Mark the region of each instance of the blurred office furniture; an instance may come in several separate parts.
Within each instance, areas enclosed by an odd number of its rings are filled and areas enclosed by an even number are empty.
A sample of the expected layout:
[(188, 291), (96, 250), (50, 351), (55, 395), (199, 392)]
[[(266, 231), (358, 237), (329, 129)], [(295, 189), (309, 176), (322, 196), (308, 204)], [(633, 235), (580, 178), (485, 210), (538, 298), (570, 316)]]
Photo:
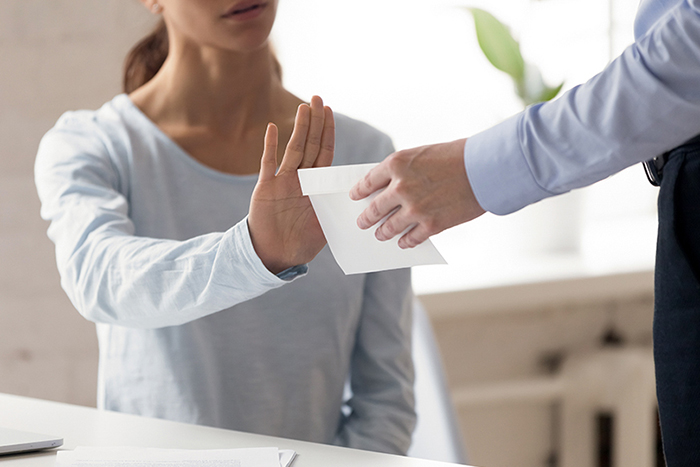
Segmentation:
[(466, 463), (466, 456), (461, 434), (448, 387), (441, 357), (429, 319), (423, 306), (419, 301), (414, 300), (413, 342), (413, 357), (415, 369), (415, 386), (416, 410), (418, 418), (408, 455), (414, 457), (462, 464)]
[[(661, 460), (656, 418), (652, 361), (653, 271), (636, 272), (511, 284), (494, 287), (450, 291), (418, 296), (429, 315), (441, 352), (470, 463), (484, 466), (563, 467), (567, 452), (576, 452), (564, 439), (577, 441), (596, 460), (573, 465), (618, 467), (626, 465), (614, 459), (634, 459), (636, 455)], [(639, 423), (624, 423), (620, 403), (631, 402), (631, 396), (622, 396), (626, 386), (641, 400), (649, 396), (649, 411), (641, 401), (635, 405)], [(587, 422), (565, 424), (564, 398), (572, 404), (588, 405), (579, 417)], [(611, 328), (617, 332), (621, 342), (604, 344)], [(637, 430), (647, 430), (651, 435), (633, 434)], [(622, 442), (625, 436), (633, 437), (636, 442)], [(586, 362), (599, 371), (586, 370)], [(574, 374), (588, 375), (575, 381)], [(634, 461), (636, 466), (645, 465), (643, 461)]]
[(623, 347), (605, 347), (595, 351), (569, 356), (564, 360), (559, 371), (550, 377), (482, 385), (456, 391), (454, 397), (457, 404), (479, 406), (509, 402), (542, 401), (558, 402), (560, 408), (560, 422), (558, 426), (559, 451), (556, 464), (561, 467), (594, 467), (599, 465), (599, 438), (598, 425), (601, 415), (611, 421), (612, 436), (610, 445), (611, 465), (618, 467), (652, 467), (656, 465), (656, 433), (657, 428), (654, 368), (651, 350), (647, 348)]

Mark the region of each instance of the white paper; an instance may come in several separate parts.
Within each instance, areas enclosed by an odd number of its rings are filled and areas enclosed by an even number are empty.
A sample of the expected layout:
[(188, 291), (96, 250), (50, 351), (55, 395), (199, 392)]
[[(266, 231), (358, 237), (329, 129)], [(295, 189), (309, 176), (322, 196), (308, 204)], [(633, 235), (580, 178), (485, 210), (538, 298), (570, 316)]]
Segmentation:
[(279, 450), (279, 455), (280, 467), (287, 467), (291, 466), (292, 462), (296, 457), (296, 452), (293, 450)]
[(302, 193), (308, 195), (334, 257), (345, 274), (363, 273), (430, 264), (447, 264), (430, 240), (412, 249), (401, 249), (398, 245), (399, 236), (385, 242), (376, 239), (375, 232), (381, 222), (369, 229), (363, 230), (358, 227), (356, 222), (359, 215), (368, 206), (375, 195), (359, 201), (352, 201), (349, 196), (350, 189), (372, 168), (378, 164), (360, 164), (298, 170)]
[(63, 467), (289, 467), (295, 456), (295, 451), (281, 450), (275, 447), (232, 449), (204, 450), (169, 449), (125, 447), (79, 447), (72, 451), (57, 451), (56, 466)]

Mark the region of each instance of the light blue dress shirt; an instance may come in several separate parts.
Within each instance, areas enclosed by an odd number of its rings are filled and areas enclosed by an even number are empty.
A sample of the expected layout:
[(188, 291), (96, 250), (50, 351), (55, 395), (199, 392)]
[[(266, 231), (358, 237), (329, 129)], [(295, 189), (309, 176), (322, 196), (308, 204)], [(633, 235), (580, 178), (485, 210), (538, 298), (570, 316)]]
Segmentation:
[(496, 214), (507, 214), (545, 198), (591, 184), (634, 164), (649, 159), (683, 143), (700, 132), (700, 0), (642, 0), (635, 23), (636, 41), (599, 74), (587, 82), (570, 90), (554, 101), (535, 105), (495, 126), (468, 139), (464, 151), (465, 166), (477, 200), (484, 209)]

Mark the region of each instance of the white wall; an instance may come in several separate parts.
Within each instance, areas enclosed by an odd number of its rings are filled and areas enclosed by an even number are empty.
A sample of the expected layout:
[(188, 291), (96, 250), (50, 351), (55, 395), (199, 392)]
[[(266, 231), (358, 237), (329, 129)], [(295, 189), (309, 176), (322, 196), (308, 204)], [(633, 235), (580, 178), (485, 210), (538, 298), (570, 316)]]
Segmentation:
[(39, 140), (63, 112), (70, 109), (95, 108), (120, 91), (121, 63), (128, 49), (147, 29), (151, 19), (136, 0), (2, 0), (0, 7), (0, 391), (89, 405), (95, 404), (97, 355), (94, 327), (77, 314), (60, 288), (52, 246), (46, 235), (47, 224), (39, 218), (39, 204), (33, 181), (33, 164)]

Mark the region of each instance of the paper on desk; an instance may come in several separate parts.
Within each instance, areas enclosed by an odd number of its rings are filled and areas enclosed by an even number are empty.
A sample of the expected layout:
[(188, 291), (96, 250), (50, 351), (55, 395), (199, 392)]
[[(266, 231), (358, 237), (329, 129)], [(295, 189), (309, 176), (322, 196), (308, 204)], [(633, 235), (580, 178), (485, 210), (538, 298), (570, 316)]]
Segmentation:
[(57, 451), (56, 466), (63, 467), (289, 467), (295, 456), (295, 452), (290, 450), (280, 450), (274, 447), (233, 449), (205, 450), (165, 449), (129, 447), (79, 447), (72, 451)]
[(361, 164), (297, 170), (304, 196), (308, 194), (333, 256), (345, 274), (363, 273), (430, 264), (447, 264), (430, 240), (412, 249), (401, 249), (398, 245), (399, 236), (385, 242), (381, 242), (373, 235), (379, 224), (365, 231), (357, 226), (356, 221), (361, 212), (368, 206), (375, 195), (360, 201), (352, 201), (349, 196), (350, 189), (372, 168), (378, 164)]

